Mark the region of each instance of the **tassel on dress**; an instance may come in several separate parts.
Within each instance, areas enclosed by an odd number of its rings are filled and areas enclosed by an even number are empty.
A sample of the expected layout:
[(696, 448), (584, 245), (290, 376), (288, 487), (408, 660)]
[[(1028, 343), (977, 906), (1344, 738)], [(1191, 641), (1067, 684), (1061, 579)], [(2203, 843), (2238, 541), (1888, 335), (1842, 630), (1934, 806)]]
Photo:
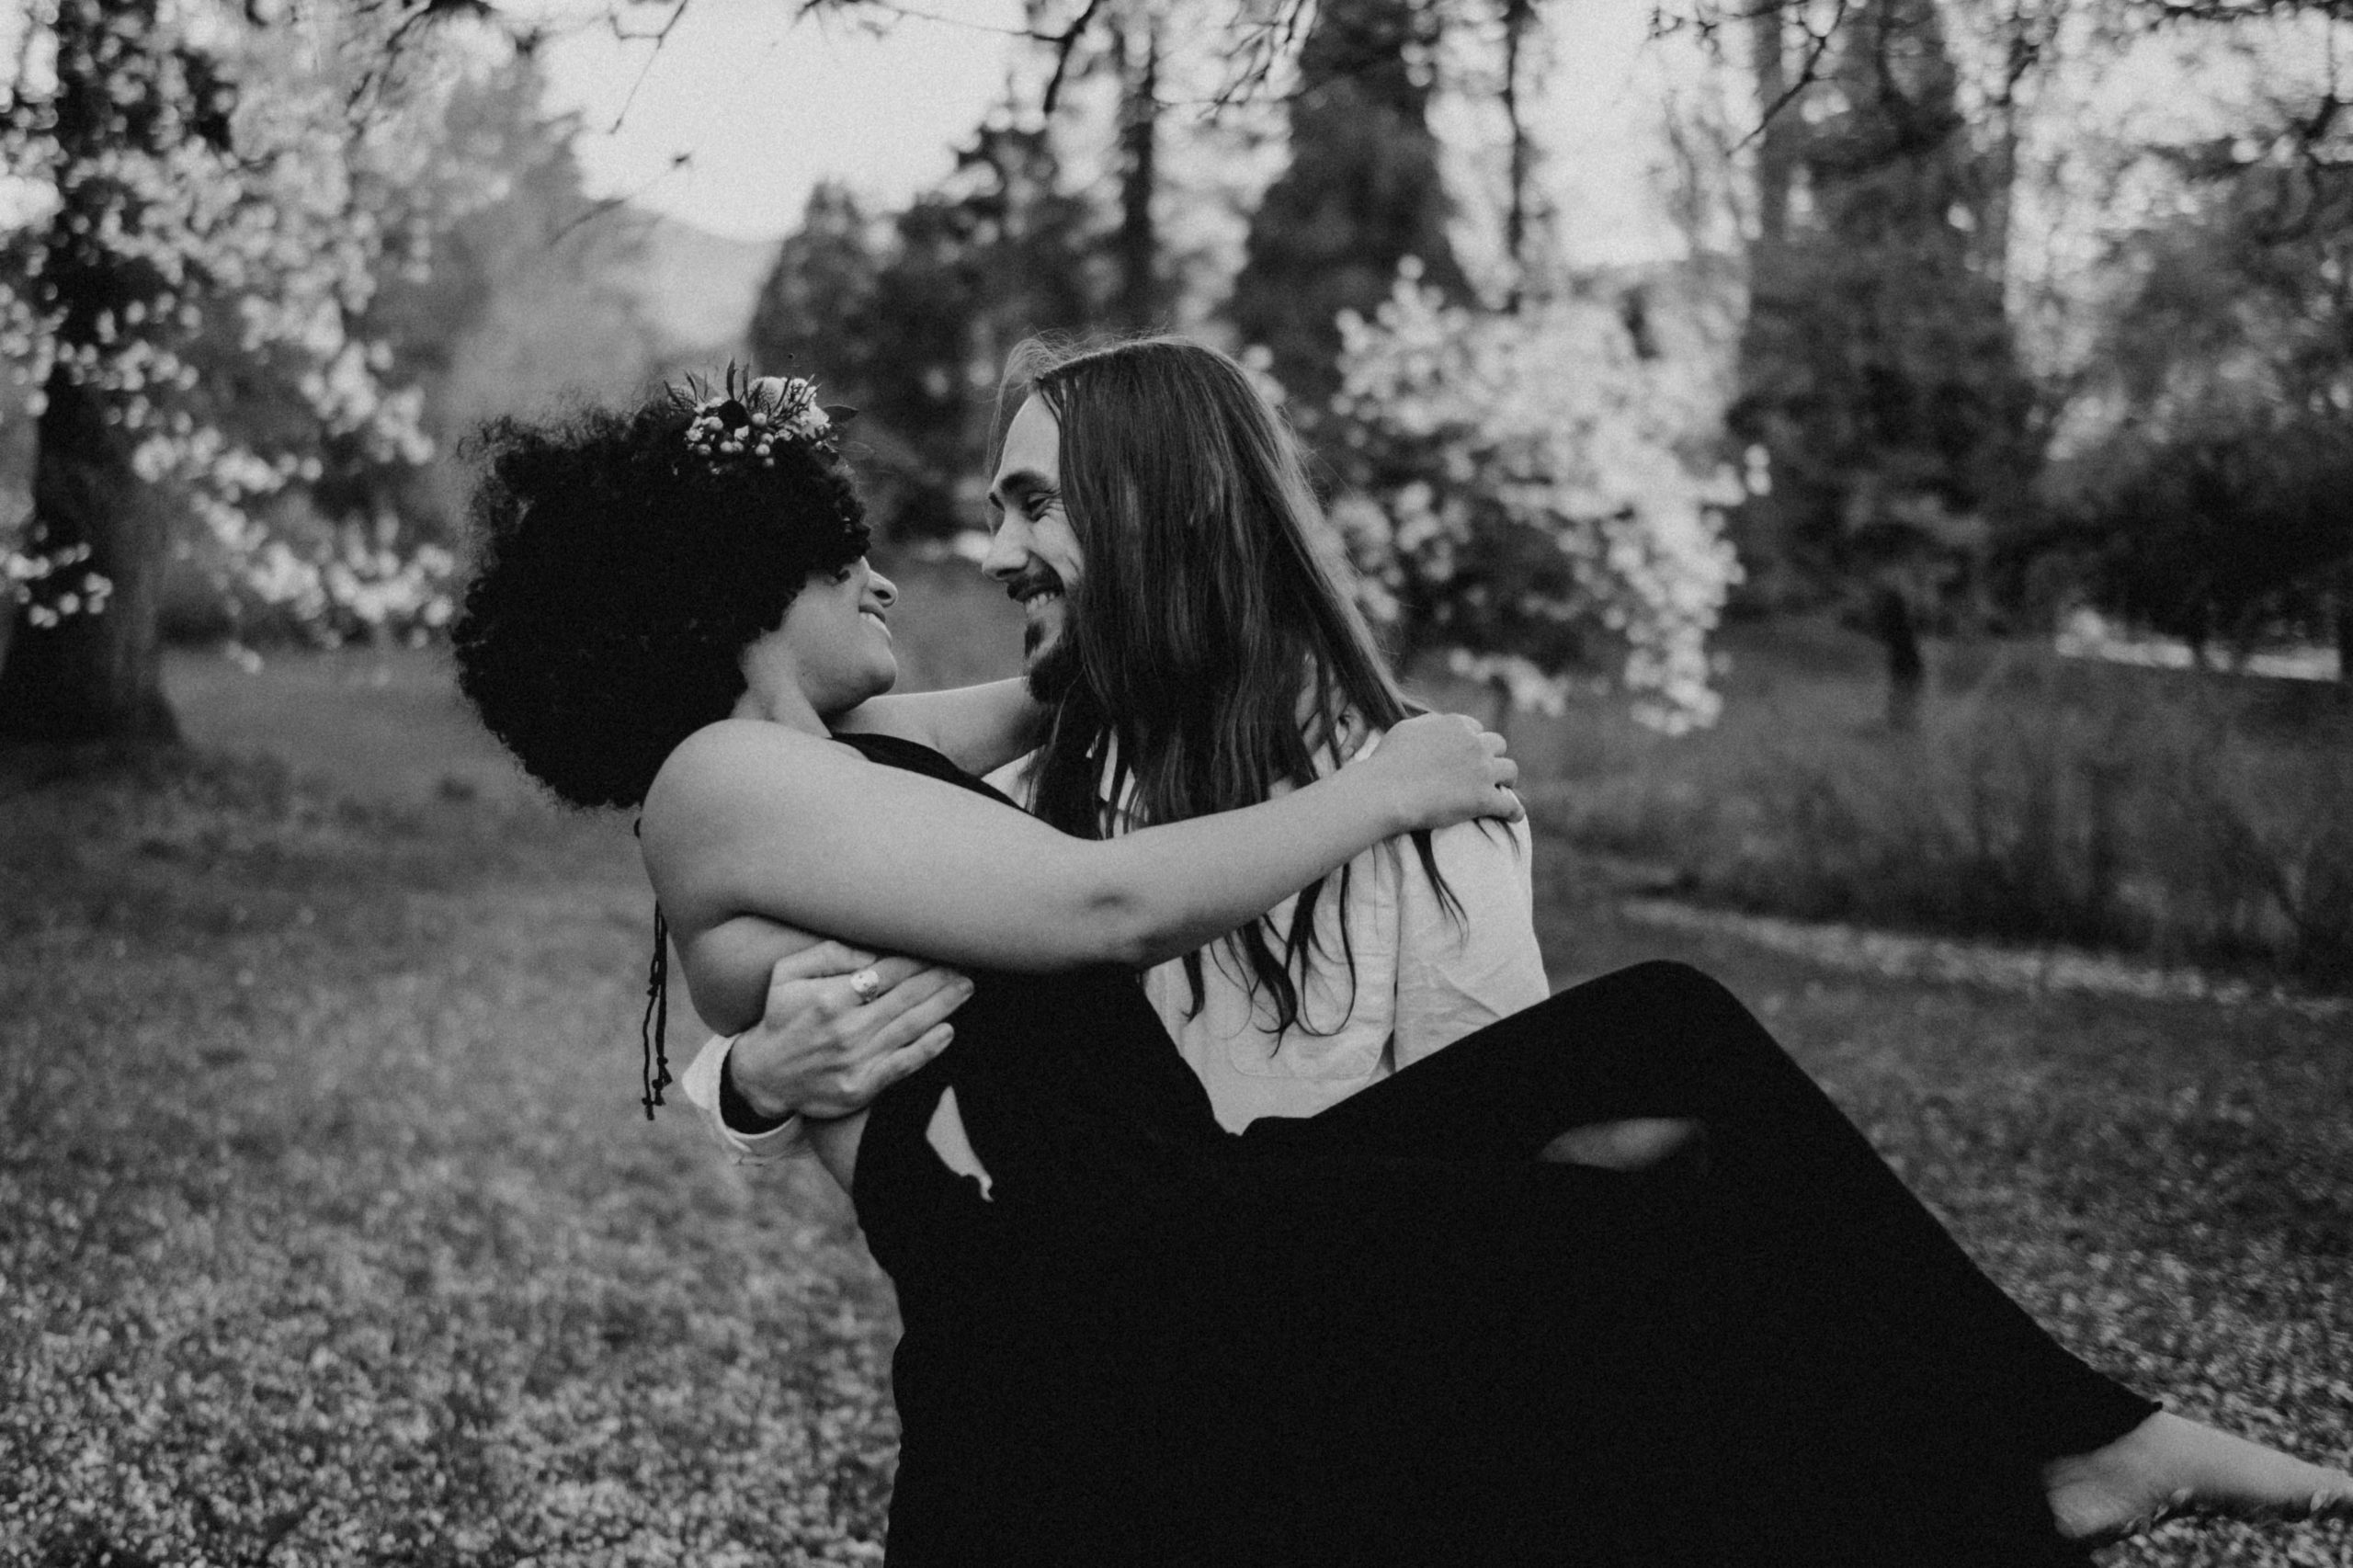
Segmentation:
[(654, 1108), (664, 1104), (663, 1090), (673, 1082), (667, 1066), (665, 1051), (666, 1027), (667, 926), (665, 918), (658, 903), (655, 907), (653, 951), (649, 964), (645, 1012), (641, 1027), (642, 1104), (648, 1119), (654, 1119)]

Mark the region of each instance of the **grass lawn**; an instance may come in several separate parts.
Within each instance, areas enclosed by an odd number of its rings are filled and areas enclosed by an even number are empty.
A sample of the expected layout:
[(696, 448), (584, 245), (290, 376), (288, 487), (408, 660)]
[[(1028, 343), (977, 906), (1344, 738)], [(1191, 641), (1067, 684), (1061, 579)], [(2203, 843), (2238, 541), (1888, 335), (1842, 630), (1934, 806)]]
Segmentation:
[[(1563, 718), (1517, 715), (1511, 731), (1538, 817), (1574, 843), (1648, 861), (1661, 882), (1718, 904), (1887, 927), (2094, 946), (2172, 963), (2235, 969), (2256, 979), (2353, 990), (2353, 708), (2342, 689), (2318, 683), (2138, 668), (2063, 657), (2028, 640), (1938, 642), (1915, 726), (1890, 730), (1881, 654), (1867, 636), (1821, 622), (1788, 619), (1728, 627), (1718, 641), (1725, 712), (1714, 727), (1671, 740), (1633, 722), (1622, 699), (1597, 691), (1576, 694)], [(1485, 695), (1457, 685), (1447, 700), (1478, 705)]]
[[(52, 1565), (859, 1562), (876, 1561), (893, 1443), (886, 1380), (892, 1308), (842, 1199), (813, 1168), (748, 1173), (722, 1165), (678, 1110), (648, 1126), (636, 1105), (634, 1039), (651, 915), (625, 824), (544, 806), (455, 704), (430, 654), (277, 657), (251, 676), (210, 654), (175, 655), (172, 687), (200, 759), (79, 778), (0, 777), (0, 1562)], [(2319, 1456), (2353, 1454), (2353, 1056), (2347, 1022), (2280, 1006), (2031, 994), (1824, 969), (1721, 931), (1650, 925), (1613, 893), (1608, 868), (1551, 843), (1540, 851), (1542, 937), (1562, 983), (1657, 954), (1710, 967), (1760, 1010), (1996, 1274), (2085, 1355), (2188, 1409)], [(2132, 1563), (2353, 1563), (2353, 1533), (2176, 1527), (2111, 1555)], [(683, 1057), (699, 1037), (681, 1000), (672, 1024)]]

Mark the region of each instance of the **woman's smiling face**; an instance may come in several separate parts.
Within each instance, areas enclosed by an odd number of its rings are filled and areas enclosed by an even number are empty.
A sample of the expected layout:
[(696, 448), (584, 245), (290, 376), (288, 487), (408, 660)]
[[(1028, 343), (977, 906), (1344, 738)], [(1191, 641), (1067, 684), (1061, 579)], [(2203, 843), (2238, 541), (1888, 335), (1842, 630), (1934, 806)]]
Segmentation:
[(831, 717), (890, 688), (897, 677), (897, 664), (886, 617), (898, 596), (896, 586), (861, 559), (835, 570), (813, 573), (788, 607), (779, 628), (750, 645), (744, 659), (747, 682), (756, 694), (787, 684), (794, 686), (819, 717)]

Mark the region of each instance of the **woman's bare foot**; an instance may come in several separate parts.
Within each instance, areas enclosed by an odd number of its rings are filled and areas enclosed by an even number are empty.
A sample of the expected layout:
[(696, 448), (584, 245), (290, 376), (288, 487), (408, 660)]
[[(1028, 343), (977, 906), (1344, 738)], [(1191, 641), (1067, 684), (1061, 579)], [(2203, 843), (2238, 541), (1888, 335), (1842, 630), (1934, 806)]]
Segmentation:
[(2353, 1519), (2353, 1474), (2314, 1464), (2171, 1414), (2158, 1413), (2123, 1437), (2091, 1453), (2063, 1457), (2045, 1466), (2041, 1478), (2061, 1536), (2075, 1541), (2106, 1541), (2122, 1538), (2176, 1515), (2203, 1513), (2253, 1520)]

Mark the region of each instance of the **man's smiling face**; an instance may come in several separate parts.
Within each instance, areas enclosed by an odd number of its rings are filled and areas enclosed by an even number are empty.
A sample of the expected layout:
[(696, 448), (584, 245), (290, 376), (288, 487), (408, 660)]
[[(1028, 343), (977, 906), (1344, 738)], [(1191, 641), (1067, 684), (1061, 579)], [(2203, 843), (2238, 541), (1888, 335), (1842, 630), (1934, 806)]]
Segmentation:
[(990, 489), (991, 542), (982, 565), (1026, 610), (1025, 665), (1034, 693), (1042, 700), (1054, 700), (1069, 687), (1071, 654), (1063, 645), (1068, 590), (1077, 583), (1083, 565), (1078, 541), (1067, 517), (1059, 483), (1059, 422), (1042, 399), (1032, 394), (1008, 426), (1000, 461)]

